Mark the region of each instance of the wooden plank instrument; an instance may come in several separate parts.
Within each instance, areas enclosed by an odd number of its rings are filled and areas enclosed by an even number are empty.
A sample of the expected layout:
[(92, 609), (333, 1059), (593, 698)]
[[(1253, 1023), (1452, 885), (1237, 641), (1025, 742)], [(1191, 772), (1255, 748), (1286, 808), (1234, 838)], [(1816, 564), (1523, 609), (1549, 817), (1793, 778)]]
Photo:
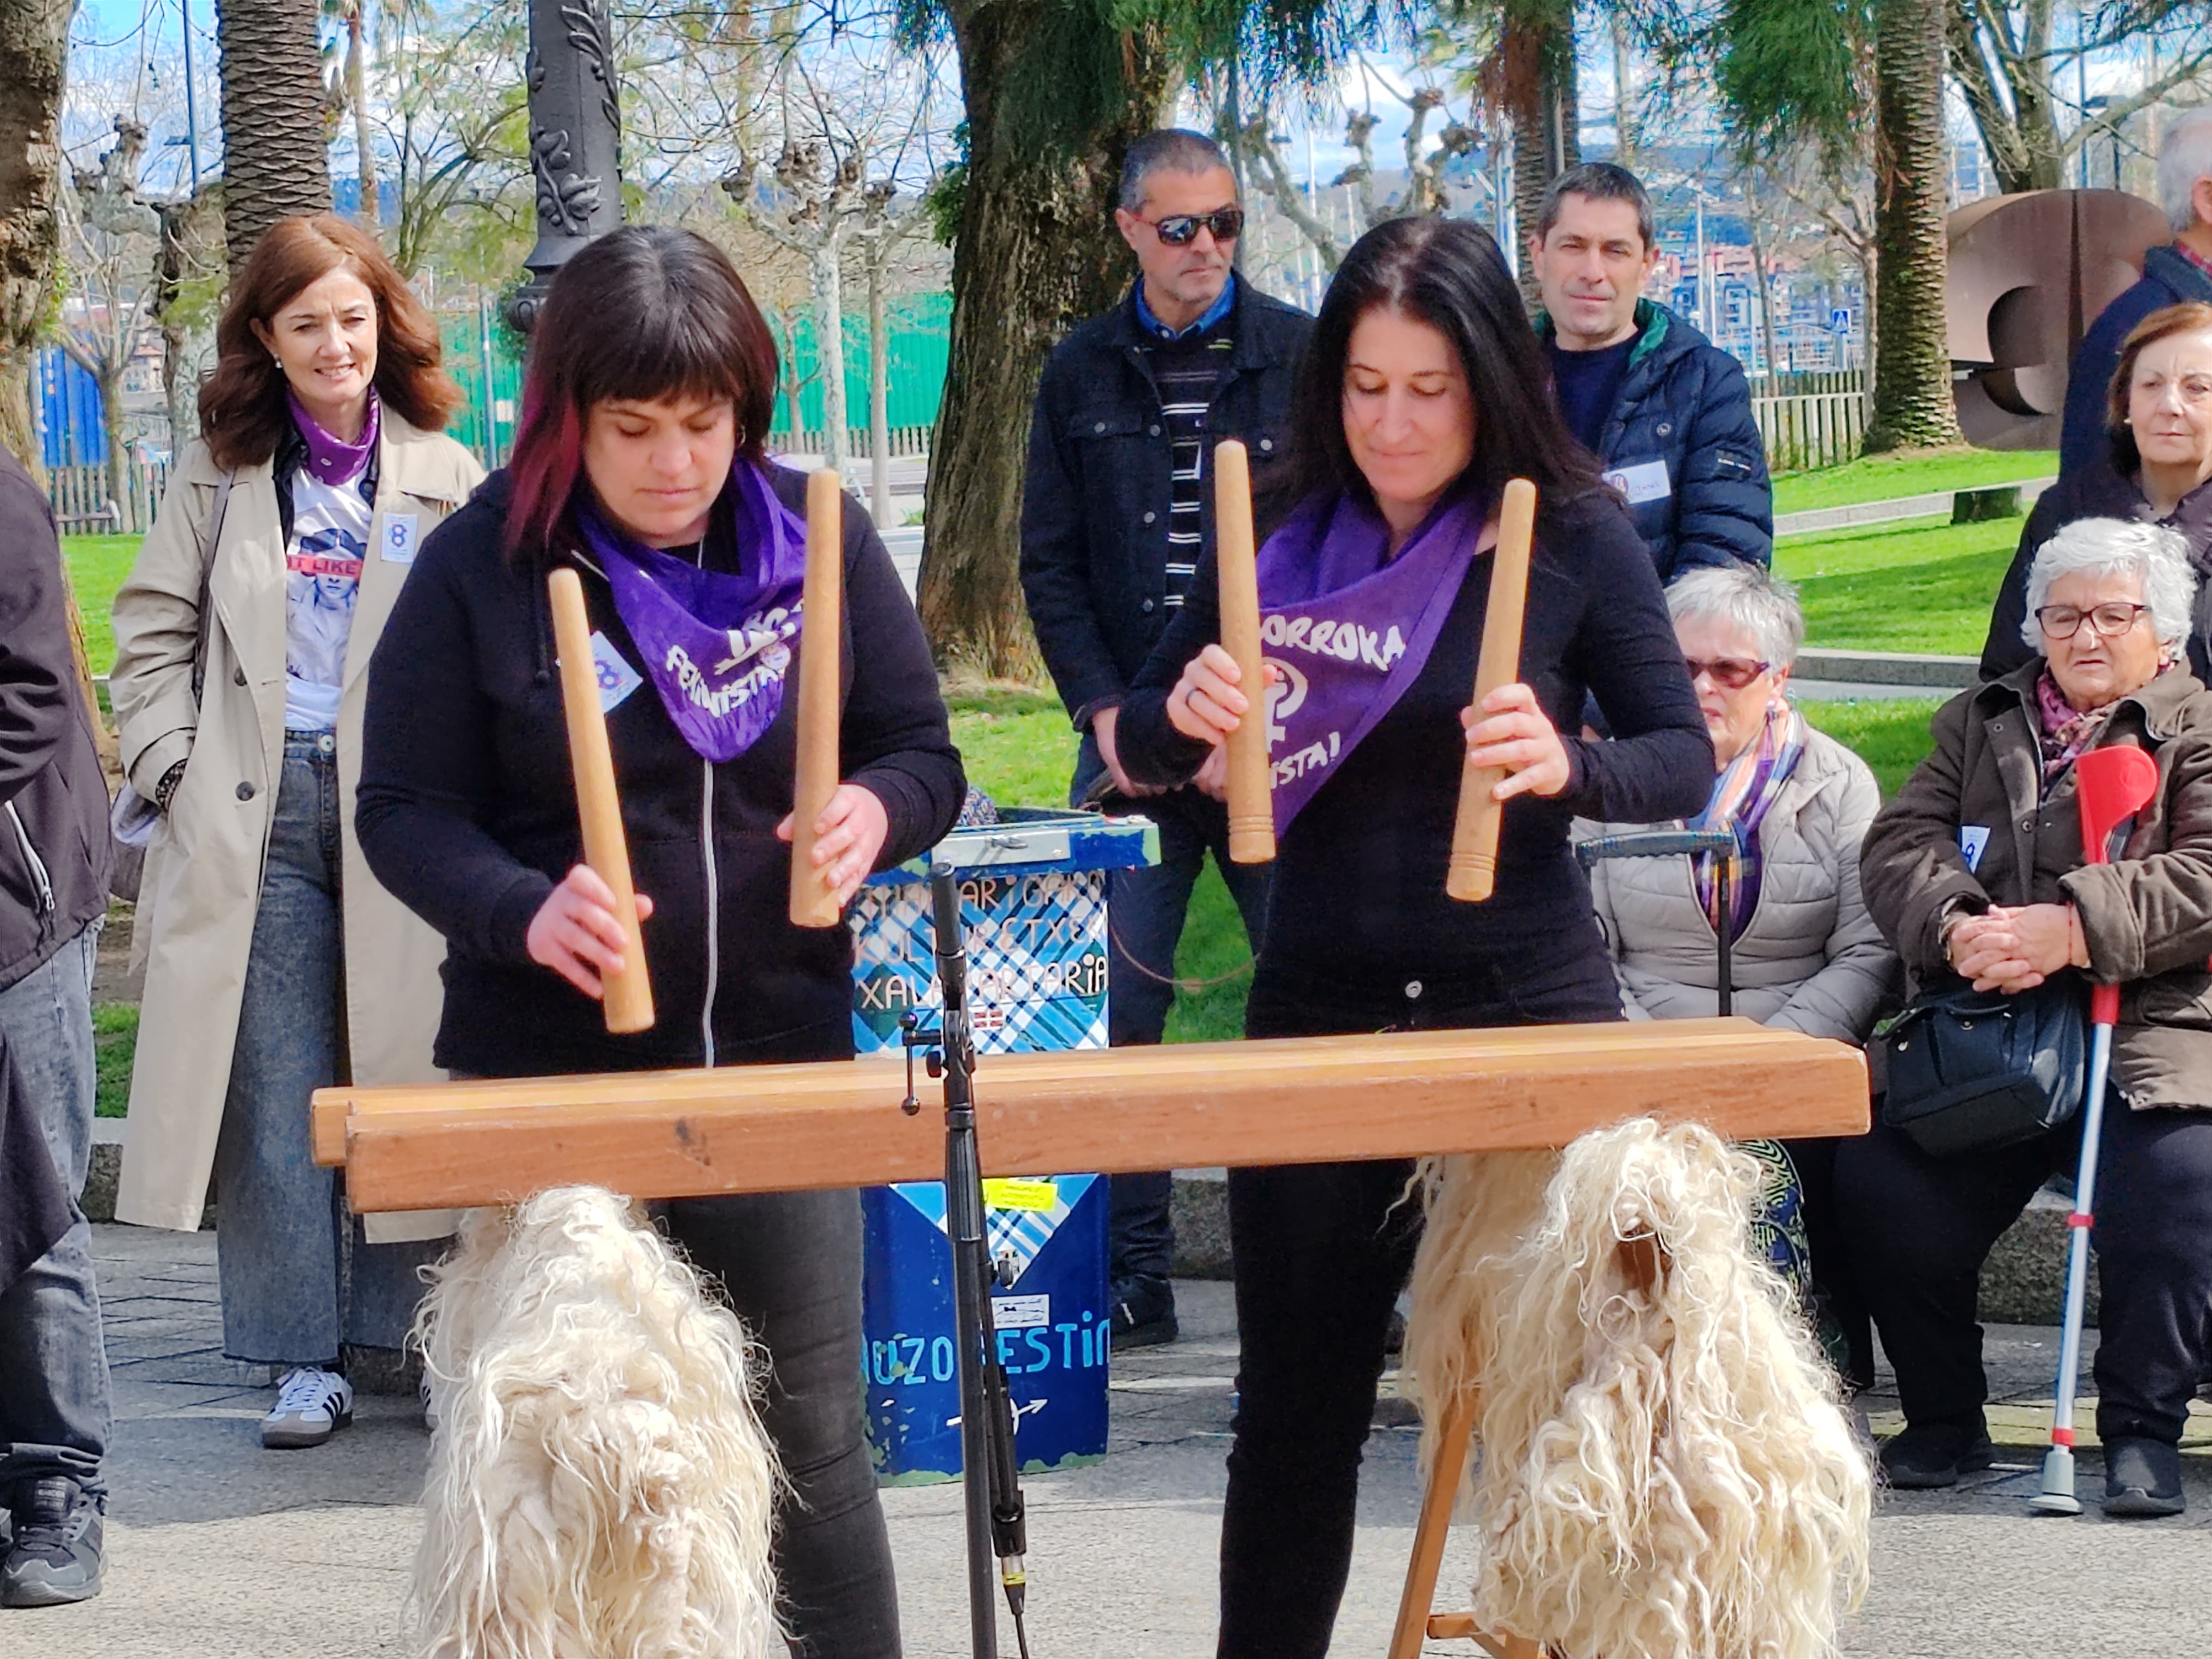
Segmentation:
[(655, 1016), (611, 755), (591, 643), (591, 629), (580, 578), (574, 569), (562, 568), (550, 572), (548, 585), (586, 862), (614, 894), (616, 915), (623, 933), (623, 969), (603, 977), (603, 1004), (607, 1030), (622, 1035), (650, 1029)]
[[(1486, 696), (1517, 680), (1536, 498), (1535, 487), (1526, 479), (1510, 479), (1504, 491), (1473, 701), (1478, 710)], [(1493, 892), (1503, 804), (1493, 798), (1492, 789), (1508, 775), (1501, 769), (1476, 767), (1469, 762), (1463, 770), (1446, 881), (1447, 895), (1458, 901), (1486, 902)]]
[(807, 488), (806, 549), (798, 667), (797, 750), (788, 915), (794, 926), (823, 929), (842, 924), (842, 908), (827, 866), (814, 866), (814, 823), (839, 786), (842, 599), (842, 483), (837, 472), (823, 467), (809, 475)]
[[(993, 1056), (979, 1069), (975, 1090), (986, 1175), (1302, 1163), (1564, 1146), (1585, 1131), (1643, 1113), (1698, 1121), (1733, 1138), (1862, 1133), (1869, 1122), (1865, 1060), (1856, 1048), (1735, 1018), (1419, 1032)], [(313, 1127), (317, 1162), (347, 1168), (349, 1202), (361, 1212), (509, 1203), (552, 1185), (590, 1181), (643, 1200), (939, 1179), (945, 1153), (940, 1124), (899, 1111), (902, 1073), (888, 1059), (318, 1091)]]
[(1256, 574), (1256, 548), (1248, 453), (1242, 441), (1224, 440), (1215, 447), (1215, 525), (1221, 643), (1240, 668), (1240, 687), (1250, 700), (1250, 708), (1226, 739), (1228, 827), (1231, 860), (1242, 864), (1267, 863), (1276, 856), (1267, 713)]

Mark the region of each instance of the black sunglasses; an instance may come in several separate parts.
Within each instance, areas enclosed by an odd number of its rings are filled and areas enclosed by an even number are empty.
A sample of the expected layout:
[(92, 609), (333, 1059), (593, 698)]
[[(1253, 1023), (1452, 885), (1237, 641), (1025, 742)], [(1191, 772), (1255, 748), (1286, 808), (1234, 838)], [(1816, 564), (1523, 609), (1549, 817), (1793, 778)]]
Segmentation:
[(1209, 231), (1217, 243), (1227, 243), (1238, 239), (1245, 220), (1243, 209), (1231, 206), (1206, 215), (1181, 215), (1166, 216), (1158, 221), (1147, 221), (1164, 245), (1180, 247), (1192, 243), (1201, 228)]

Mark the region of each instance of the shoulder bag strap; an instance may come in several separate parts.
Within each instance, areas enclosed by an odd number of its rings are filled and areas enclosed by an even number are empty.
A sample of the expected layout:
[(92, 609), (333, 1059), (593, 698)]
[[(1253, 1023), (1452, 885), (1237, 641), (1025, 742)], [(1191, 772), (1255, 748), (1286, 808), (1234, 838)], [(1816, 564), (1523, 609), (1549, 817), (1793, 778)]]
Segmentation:
[(235, 469), (227, 470), (219, 483), (202, 546), (196, 639), (192, 664), (191, 687), (195, 703), (200, 701), (204, 689), (211, 618), (211, 575), (235, 476)]

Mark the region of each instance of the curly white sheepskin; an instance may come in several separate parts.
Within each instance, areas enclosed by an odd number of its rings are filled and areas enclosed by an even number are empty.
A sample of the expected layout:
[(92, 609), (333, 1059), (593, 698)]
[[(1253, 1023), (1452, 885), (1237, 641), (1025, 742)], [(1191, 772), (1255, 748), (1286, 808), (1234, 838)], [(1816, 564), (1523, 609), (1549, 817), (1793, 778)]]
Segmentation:
[(469, 1217), (459, 1249), (438, 1267), (416, 1325), (439, 1405), (411, 1599), (417, 1654), (434, 1659), (760, 1659), (781, 1651), (769, 1562), (772, 1503), (780, 1475), (751, 1399), (757, 1358), (736, 1316), (705, 1293), (696, 1274), (623, 1198), (594, 1186), (550, 1189), (513, 1211), (477, 1210)]
[(1437, 1160), (1423, 1172), (1429, 1210), (1407, 1345), (1428, 1424), (1425, 1457), (1449, 1401), (1472, 1390), (1482, 1456), (1472, 1487), (1482, 1551), (1473, 1609), (1477, 1623), (1583, 1659), (1818, 1659), (1834, 1651), (1838, 1617), (1864, 1592), (1872, 1473), (1784, 1281), (1747, 1247), (1756, 1166), (1705, 1129), (1643, 1120), (1582, 1137), (1560, 1157), (1544, 1188), (1545, 1155)]

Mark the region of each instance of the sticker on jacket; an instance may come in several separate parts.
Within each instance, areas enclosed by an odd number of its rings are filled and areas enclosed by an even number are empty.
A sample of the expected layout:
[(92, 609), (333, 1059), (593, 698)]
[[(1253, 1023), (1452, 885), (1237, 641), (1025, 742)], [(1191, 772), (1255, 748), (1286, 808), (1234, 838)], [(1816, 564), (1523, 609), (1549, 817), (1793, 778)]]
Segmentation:
[(1620, 491), (1631, 507), (1665, 499), (1671, 495), (1671, 487), (1665, 460), (1654, 459), (1609, 470), (1603, 474), (1603, 482)]
[(623, 702), (642, 684), (642, 677), (629, 664), (602, 632), (595, 631), (591, 637), (592, 653), (603, 714), (611, 712)]
[(384, 562), (410, 564), (415, 560), (417, 544), (417, 514), (386, 514), (380, 538), (380, 553)]
[(1960, 847), (1970, 873), (1978, 872), (1979, 860), (1987, 845), (1990, 834), (1990, 827), (1962, 824), (1959, 831)]

